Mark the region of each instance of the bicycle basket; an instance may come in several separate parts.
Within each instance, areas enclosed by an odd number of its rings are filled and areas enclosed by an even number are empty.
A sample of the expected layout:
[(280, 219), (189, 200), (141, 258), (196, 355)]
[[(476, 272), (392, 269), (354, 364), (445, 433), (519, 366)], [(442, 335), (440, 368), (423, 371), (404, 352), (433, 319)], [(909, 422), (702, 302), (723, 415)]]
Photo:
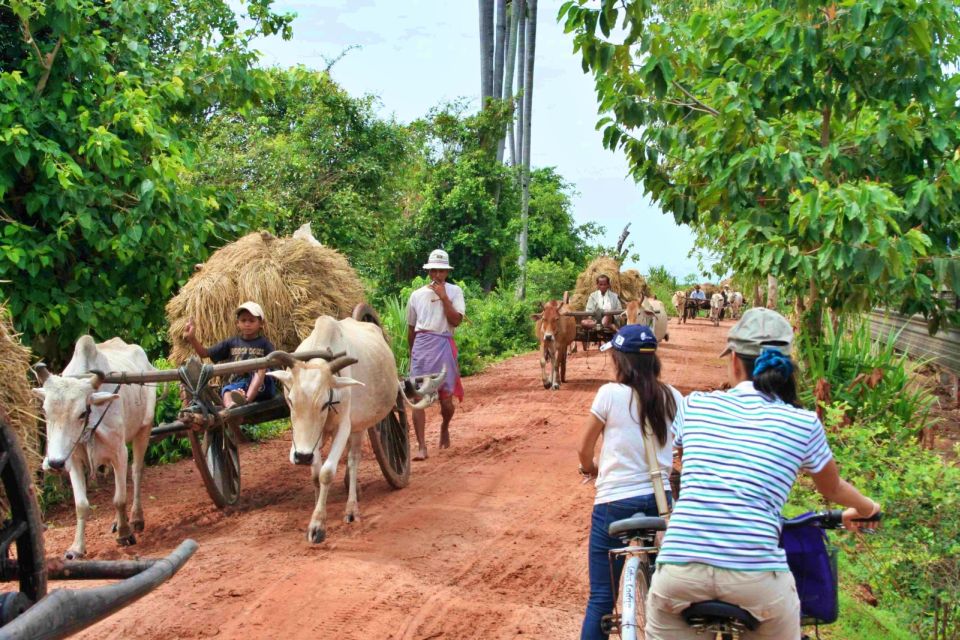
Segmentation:
[(781, 536), (781, 546), (785, 551), (788, 564), (795, 579), (801, 607), (801, 616), (803, 624), (828, 624), (836, 621), (839, 613), (838, 594), (837, 551), (835, 547), (828, 546), (826, 535), (822, 529), (812, 525), (784, 529)]

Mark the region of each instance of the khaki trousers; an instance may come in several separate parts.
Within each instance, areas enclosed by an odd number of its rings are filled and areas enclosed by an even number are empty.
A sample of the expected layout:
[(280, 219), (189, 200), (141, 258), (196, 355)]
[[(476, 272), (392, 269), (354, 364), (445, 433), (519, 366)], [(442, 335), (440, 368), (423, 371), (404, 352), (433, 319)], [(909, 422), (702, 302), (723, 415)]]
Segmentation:
[(790, 572), (756, 571), (734, 571), (697, 563), (683, 565), (663, 564), (656, 567), (646, 605), (646, 640), (704, 640), (704, 636), (688, 626), (680, 613), (692, 603), (715, 599), (734, 604), (750, 612), (761, 623), (756, 631), (749, 631), (742, 635), (742, 640), (772, 639), (781, 640), (797, 640), (801, 639), (800, 622), (800, 605), (793, 576)]

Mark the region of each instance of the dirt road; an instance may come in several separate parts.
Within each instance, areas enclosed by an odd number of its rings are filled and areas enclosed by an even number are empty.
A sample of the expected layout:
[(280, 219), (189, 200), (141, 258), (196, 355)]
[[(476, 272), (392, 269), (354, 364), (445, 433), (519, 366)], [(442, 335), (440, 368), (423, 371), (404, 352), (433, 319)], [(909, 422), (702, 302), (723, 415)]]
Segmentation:
[[(308, 470), (288, 463), (289, 436), (268, 443), (245, 445), (241, 452), (243, 488), (239, 505), (221, 512), (211, 504), (190, 461), (146, 470), (145, 485), (146, 530), (135, 548), (118, 549), (108, 531), (112, 519), (110, 487), (101, 486), (90, 495), (95, 508), (87, 529), (90, 558), (113, 559), (131, 555), (164, 556), (184, 537), (196, 538), (201, 548), (180, 573), (152, 594), (78, 636), (82, 638), (315, 638), (404, 640), (537, 637), (572, 638), (578, 634), (587, 592), (586, 550), (593, 486), (580, 484), (575, 449), (580, 428), (598, 385), (611, 379), (609, 356), (595, 351), (573, 355), (568, 367), (568, 383), (557, 393), (541, 388), (536, 354), (515, 357), (465, 381), (466, 397), (452, 425), (453, 448), (440, 452), (435, 447), (439, 430), (435, 413), (427, 418), (431, 458), (414, 466), (411, 486), (396, 492), (387, 487), (368, 449), (361, 467), (361, 521), (349, 525), (341, 522), (346, 495), (339, 477), (330, 495), (328, 540), (319, 546), (307, 543), (305, 532), (314, 503)], [(730, 322), (716, 328), (702, 318), (686, 325), (671, 324), (671, 340), (660, 349), (665, 379), (683, 392), (720, 386), (725, 378), (724, 362), (717, 358)], [(47, 539), (48, 556), (63, 553), (73, 536), (73, 509), (65, 507), (52, 514)]]

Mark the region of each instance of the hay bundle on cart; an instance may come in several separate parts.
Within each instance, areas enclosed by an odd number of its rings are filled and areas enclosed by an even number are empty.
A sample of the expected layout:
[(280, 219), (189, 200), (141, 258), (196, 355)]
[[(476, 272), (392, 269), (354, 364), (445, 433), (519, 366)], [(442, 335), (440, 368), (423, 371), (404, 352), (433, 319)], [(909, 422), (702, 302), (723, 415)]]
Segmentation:
[(195, 352), (182, 337), (187, 320), (193, 319), (199, 341), (207, 346), (236, 334), (235, 310), (240, 303), (250, 299), (260, 304), (266, 316), (265, 333), (278, 350), (293, 351), (312, 330), (317, 316), (328, 315), (341, 319), (350, 316), (355, 307), (366, 299), (360, 278), (342, 254), (317, 242), (310, 236), (278, 238), (266, 232), (250, 234), (217, 250), (166, 306), (172, 361), (180, 365)]
[(6, 419), (16, 432), (25, 455), (32, 477), (37, 477), (35, 473), (40, 467), (42, 456), (40, 444), (38, 412), (32, 391), (33, 381), (29, 373), (31, 352), (19, 342), (19, 336), (15, 331), (7, 307), (0, 302), (0, 377), (0, 413), (5, 414)]
[(611, 257), (601, 256), (592, 261), (582, 273), (578, 276), (574, 292), (569, 301), (573, 309), (584, 310), (589, 295), (596, 290), (596, 278), (601, 275), (607, 275), (610, 280), (611, 289), (618, 295), (624, 304), (633, 300), (639, 300), (642, 295), (649, 295), (650, 292), (645, 279), (637, 270), (630, 269), (620, 272), (620, 263)]

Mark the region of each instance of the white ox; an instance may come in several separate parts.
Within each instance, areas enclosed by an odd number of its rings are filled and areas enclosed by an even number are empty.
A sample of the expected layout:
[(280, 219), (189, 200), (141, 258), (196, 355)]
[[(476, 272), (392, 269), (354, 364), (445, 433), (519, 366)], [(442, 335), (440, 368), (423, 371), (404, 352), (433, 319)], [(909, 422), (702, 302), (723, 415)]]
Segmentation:
[(668, 327), (668, 316), (662, 302), (654, 298), (646, 297), (641, 301), (633, 301), (629, 302), (623, 314), (626, 320), (626, 324), (640, 324), (650, 327), (658, 341), (664, 341), (669, 340)]
[[(36, 368), (41, 387), (33, 390), (42, 399), (46, 422), (47, 444), (43, 470), (68, 471), (76, 505), (77, 524), (74, 542), (64, 555), (69, 560), (86, 554), (84, 534), (89, 505), (86, 493), (86, 477), (101, 465), (108, 464), (113, 468), (115, 483), (114, 505), (117, 511), (113, 527), (120, 545), (136, 544), (132, 530), (143, 531), (144, 523), (141, 496), (141, 485), (145, 456), (154, 420), (156, 393), (152, 386), (125, 384), (108, 391), (100, 391), (101, 381), (97, 375), (87, 375), (91, 371), (155, 371), (143, 349), (117, 338), (98, 344), (89, 336), (83, 336), (76, 343), (73, 357), (60, 376), (51, 374), (40, 364)], [(127, 443), (133, 443), (133, 503), (130, 521), (127, 517), (127, 474), (128, 462)]]
[[(326, 503), (329, 490), (344, 450), (349, 442), (347, 469), (349, 482), (345, 521), (352, 522), (358, 518), (358, 471), (363, 433), (386, 417), (396, 405), (399, 381), (394, 356), (379, 326), (347, 318), (339, 321), (328, 316), (321, 316), (316, 321), (313, 331), (297, 348), (297, 352), (329, 349), (334, 353), (346, 354), (329, 362), (316, 358), (305, 363), (291, 359), (285, 363), (290, 370), (267, 372), (282, 383), (284, 395), (289, 406), (292, 429), (291, 463), (310, 466), (317, 499), (307, 533), (307, 540), (318, 544), (326, 538)], [(414, 408), (423, 408), (435, 399), (435, 393), (444, 379), (443, 373), (429, 379), (416, 393), (424, 399)], [(325, 441), (331, 438), (332, 442), (326, 461), (322, 459), (321, 450)]]
[(711, 297), (710, 302), (710, 318), (715, 326), (719, 326), (721, 313), (724, 307), (724, 300), (722, 294), (718, 293), (714, 293)]
[(675, 291), (671, 299), (673, 305), (677, 313), (678, 318), (683, 318), (685, 311), (686, 299), (687, 297), (685, 291)]

